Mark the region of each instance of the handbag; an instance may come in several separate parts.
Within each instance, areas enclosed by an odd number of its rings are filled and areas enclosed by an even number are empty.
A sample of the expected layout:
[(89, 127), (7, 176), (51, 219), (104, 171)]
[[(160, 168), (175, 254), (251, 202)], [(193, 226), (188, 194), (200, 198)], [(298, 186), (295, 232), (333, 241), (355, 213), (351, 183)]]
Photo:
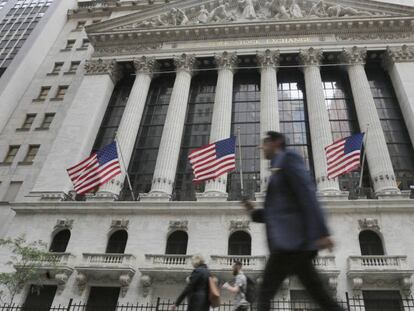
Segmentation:
[(216, 282), (217, 279), (214, 277), (209, 276), (209, 301), (212, 308), (216, 308), (220, 306), (221, 303), (220, 298), (220, 292)]

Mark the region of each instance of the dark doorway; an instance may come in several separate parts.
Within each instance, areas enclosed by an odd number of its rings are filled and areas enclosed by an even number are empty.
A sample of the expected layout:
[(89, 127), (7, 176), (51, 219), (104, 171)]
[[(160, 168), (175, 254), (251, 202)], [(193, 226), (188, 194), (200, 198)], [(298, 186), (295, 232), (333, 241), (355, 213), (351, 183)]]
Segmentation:
[(383, 245), (381, 239), (378, 234), (373, 231), (369, 230), (365, 230), (360, 233), (359, 238), (360, 245), (361, 251), (361, 255), (365, 256), (369, 256), (371, 255), (376, 256), (380, 256), (384, 255), (384, 250)]
[(108, 253), (123, 254), (125, 250), (127, 241), (128, 239), (128, 233), (124, 230), (121, 230), (114, 232), (110, 237), (107, 244), (106, 253)]
[(86, 311), (115, 311), (120, 291), (120, 287), (91, 287), (89, 296), (86, 308)]
[(49, 251), (52, 252), (65, 252), (71, 235), (70, 230), (69, 232), (68, 228), (57, 233), (54, 237), (51, 244)]
[(365, 308), (365, 311), (402, 311), (403, 309), (401, 296), (398, 291), (363, 291), (363, 296)]
[(52, 305), (55, 294), (58, 286), (52, 285), (45, 285), (41, 286), (31, 285), (30, 289), (23, 306), (22, 311), (49, 311)]
[(171, 233), (167, 240), (166, 253), (167, 254), (185, 255), (187, 252), (188, 236), (186, 232), (182, 231), (176, 231), (172, 233)]

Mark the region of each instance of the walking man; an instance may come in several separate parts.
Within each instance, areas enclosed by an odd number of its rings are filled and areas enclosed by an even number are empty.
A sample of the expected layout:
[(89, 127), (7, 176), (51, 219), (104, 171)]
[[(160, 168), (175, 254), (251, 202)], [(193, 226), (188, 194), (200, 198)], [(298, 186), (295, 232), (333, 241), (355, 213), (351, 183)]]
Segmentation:
[(258, 299), (258, 311), (269, 311), (271, 301), (285, 278), (291, 275), (296, 275), (306, 288), (313, 299), (326, 311), (338, 311), (342, 310), (325, 289), (320, 277), (314, 267), (313, 262), (318, 250), (327, 249), (332, 250), (333, 244), (324, 217), (323, 212), (317, 200), (315, 188), (305, 167), (303, 159), (296, 153), (287, 149), (284, 135), (277, 132), (268, 132), (262, 147), (265, 158), (271, 161), (271, 174), (263, 209), (255, 209), (252, 203), (244, 200), (244, 206), (255, 222), (265, 223), (270, 254), (264, 273), (263, 280)]
[(235, 294), (233, 304), (233, 311), (247, 311), (249, 303), (246, 299), (247, 283), (247, 278), (244, 274), (242, 270), (242, 264), (240, 261), (236, 261), (233, 265), (233, 275), (234, 277), (233, 286), (226, 282), (222, 287), (222, 288), (227, 290), (232, 293)]

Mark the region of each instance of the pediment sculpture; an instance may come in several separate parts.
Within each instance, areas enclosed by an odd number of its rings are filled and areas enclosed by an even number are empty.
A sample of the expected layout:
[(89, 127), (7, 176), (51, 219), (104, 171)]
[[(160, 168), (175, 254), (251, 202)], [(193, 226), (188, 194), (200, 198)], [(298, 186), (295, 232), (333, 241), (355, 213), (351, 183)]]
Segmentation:
[(142, 21), (120, 27), (119, 29), (124, 29), (145, 28), (175, 26), (211, 24), (229, 22), (259, 21), (272, 20), (283, 20), (321, 18), (337, 18), (357, 16), (369, 16), (386, 15), (377, 11), (361, 10), (348, 6), (329, 2), (324, 0), (312, 1), (301, 1), (299, 5), (299, 0), (220, 0), (217, 2), (211, 2), (187, 9), (175, 8), (170, 9), (170, 11)]

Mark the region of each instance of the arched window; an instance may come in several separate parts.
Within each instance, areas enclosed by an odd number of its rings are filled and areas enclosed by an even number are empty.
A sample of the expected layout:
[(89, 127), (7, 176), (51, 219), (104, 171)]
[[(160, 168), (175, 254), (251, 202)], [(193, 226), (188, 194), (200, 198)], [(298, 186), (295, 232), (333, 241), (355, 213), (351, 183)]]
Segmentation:
[(228, 255), (251, 255), (251, 236), (247, 232), (241, 231), (237, 231), (233, 233), (232, 233), (229, 238), (228, 249)]
[(365, 230), (360, 233), (359, 238), (360, 245), (361, 251), (361, 255), (365, 256), (374, 255), (385, 255), (383, 245), (381, 239), (379, 235), (373, 231), (369, 230)]
[(188, 235), (186, 232), (182, 231), (175, 231), (169, 235), (168, 240), (167, 238), (166, 254), (174, 254), (185, 255), (187, 252), (188, 239)]
[(120, 254), (124, 253), (126, 245), (128, 238), (128, 233), (124, 230), (118, 230), (111, 235), (108, 241), (107, 247), (106, 249), (106, 253), (111, 253)]
[(53, 239), (49, 249), (50, 252), (65, 252), (71, 235), (70, 230), (66, 229), (65, 229), (56, 233)]

